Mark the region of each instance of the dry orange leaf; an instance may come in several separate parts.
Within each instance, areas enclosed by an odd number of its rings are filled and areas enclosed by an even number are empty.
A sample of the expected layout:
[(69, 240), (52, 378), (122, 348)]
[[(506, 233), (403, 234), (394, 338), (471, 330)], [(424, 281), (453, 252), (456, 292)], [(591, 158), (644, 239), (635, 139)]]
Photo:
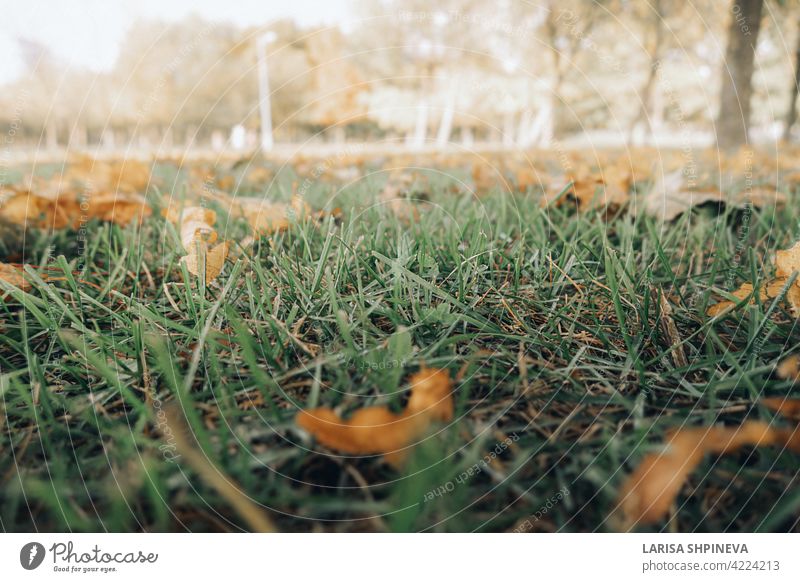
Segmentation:
[[(22, 268), (4, 263), (0, 262), (0, 280), (26, 291), (30, 288), (30, 284), (24, 277), (24, 272)], [(8, 295), (4, 290), (0, 289), (0, 297), (4, 298)]]
[[(800, 271), (800, 241), (787, 250), (777, 250), (775, 260), (776, 269), (775, 271), (776, 277), (763, 284), (759, 290), (759, 297), (763, 300), (776, 298), (784, 294), (783, 298), (789, 306), (793, 315), (800, 317), (800, 275), (796, 278), (793, 284), (786, 288), (787, 282), (791, 276)], [(706, 314), (712, 317), (724, 312), (735, 305), (732, 301), (725, 300), (709, 307)], [(753, 284), (745, 283), (731, 294), (743, 300), (753, 292)]]
[(28, 228), (78, 228), (83, 221), (93, 218), (124, 225), (136, 219), (140, 222), (145, 217), (150, 215), (151, 211), (143, 196), (131, 193), (98, 193), (90, 195), (82, 204), (77, 192), (53, 190), (43, 194), (18, 189), (4, 194), (0, 208), (0, 216), (13, 223)]
[[(145, 190), (150, 180), (150, 167), (138, 160), (120, 160), (109, 162), (95, 160), (89, 157), (82, 157), (72, 161), (65, 176), (57, 176), (48, 182), (38, 179), (32, 179), (28, 190), (15, 190), (12, 196), (6, 197), (0, 212), (7, 220), (26, 227), (59, 229), (68, 227), (77, 228), (88, 219), (94, 218), (119, 224), (126, 224), (150, 215), (151, 211), (144, 198), (136, 193)], [(84, 190), (64, 188), (78, 181), (85, 185)]]
[(501, 175), (497, 168), (488, 161), (484, 160), (479, 160), (472, 164), (471, 172), (475, 193), (482, 194), (487, 192), (498, 185), (501, 180)]
[[(609, 207), (619, 207), (627, 204), (630, 198), (630, 190), (632, 183), (630, 169), (620, 164), (607, 165), (597, 170), (592, 170), (587, 164), (580, 164), (577, 169), (569, 173), (560, 180), (562, 187), (554, 189), (546, 187), (542, 200), (542, 206), (553, 204), (557, 206), (565, 204), (571, 196), (581, 209), (599, 209)], [(564, 189), (564, 185), (569, 185), (568, 196), (558, 196)]]
[(151, 180), (150, 166), (141, 161), (133, 159), (125, 159), (110, 161), (97, 160), (88, 155), (73, 159), (68, 168), (65, 177), (69, 181), (76, 181), (89, 185), (93, 190), (129, 193), (144, 192)]
[(216, 212), (205, 207), (193, 206), (180, 209), (176, 206), (171, 205), (161, 213), (169, 220), (178, 224), (182, 244), (187, 253), (181, 260), (191, 274), (199, 277), (205, 271), (205, 279), (208, 284), (218, 277), (221, 272), (229, 252), (229, 243), (226, 241), (210, 247), (219, 238), (213, 225), (216, 221)]
[(580, 206), (586, 208), (601, 208), (609, 206), (621, 206), (629, 201), (630, 175), (612, 166), (606, 170), (600, 175), (573, 179), (573, 193)]
[(800, 242), (796, 242), (791, 248), (784, 250), (777, 250), (775, 261), (776, 267), (776, 277), (789, 277), (796, 272), (800, 272)]
[(60, 229), (70, 227), (76, 227), (79, 223), (83, 214), (77, 197), (57, 193), (51, 196), (40, 195), (26, 190), (15, 190), (5, 195), (0, 206), (0, 215), (10, 222), (26, 228), (45, 228)]
[(89, 199), (87, 214), (91, 217), (121, 225), (126, 225), (134, 221), (141, 223), (144, 217), (150, 216), (152, 212), (151, 208), (147, 205), (144, 197), (138, 194), (108, 193), (93, 196)]
[[(625, 530), (640, 524), (650, 524), (658, 522), (668, 514), (670, 507), (682, 488), (688, 475), (697, 467), (706, 453), (723, 454), (735, 451), (744, 446), (760, 446), (775, 445), (784, 447), (800, 453), (800, 431), (796, 428), (779, 428), (761, 421), (747, 421), (737, 427), (707, 427), (679, 429), (669, 436), (662, 452), (647, 455), (622, 486), (619, 497), (615, 517), (619, 528)], [(787, 416), (796, 415), (800, 410), (800, 402), (773, 398), (762, 401), (765, 405)]]
[(180, 225), (185, 220), (198, 220), (212, 224), (216, 221), (216, 214), (213, 210), (198, 206), (185, 206), (182, 201), (175, 199), (171, 199), (167, 207), (161, 210), (161, 214), (166, 220), (176, 225)]
[(221, 272), (229, 252), (229, 242), (225, 241), (211, 248), (204, 243), (198, 243), (200, 250), (192, 252), (181, 258), (181, 262), (185, 264), (189, 272), (194, 275), (200, 277), (204, 266), (206, 283), (209, 283), (218, 277)]
[(290, 203), (273, 202), (259, 198), (239, 198), (233, 201), (232, 208), (240, 213), (248, 222), (253, 230), (259, 234), (268, 234), (285, 230), (289, 227), (292, 217), (299, 219), (310, 214), (311, 209), (305, 201), (299, 196), (293, 196)]
[(256, 166), (249, 170), (246, 177), (248, 183), (254, 185), (260, 185), (268, 183), (273, 177), (272, 171), (267, 168), (260, 166)]
[(794, 354), (783, 359), (777, 366), (776, 371), (780, 378), (796, 382), (800, 380), (800, 355)]
[(780, 397), (771, 397), (760, 400), (768, 408), (778, 413), (787, 418), (795, 420), (800, 420), (800, 399), (792, 399)]
[(425, 434), (434, 421), (452, 421), (454, 409), (451, 378), (447, 370), (424, 368), (410, 377), (411, 394), (406, 408), (400, 413), (391, 412), (387, 407), (369, 407), (358, 410), (346, 421), (329, 408), (320, 408), (301, 411), (297, 417), (297, 424), (310, 433), (324, 446), (349, 454), (383, 454), (388, 463), (397, 465), (403, 462), (410, 446)]
[(518, 189), (523, 192), (529, 188), (541, 186), (546, 186), (545, 180), (549, 181), (549, 177), (540, 175), (533, 166), (524, 166), (516, 169), (515, 174), (515, 183)]
[(236, 184), (236, 178), (230, 174), (225, 176), (217, 177), (216, 180), (216, 186), (221, 190), (225, 191), (229, 191), (233, 190)]
[[(714, 317), (732, 308), (737, 304), (732, 301), (725, 300), (709, 307), (707, 311), (707, 315)], [(736, 297), (741, 301), (742, 301), (748, 297), (753, 293), (753, 285), (750, 283), (743, 283), (739, 288), (730, 294)]]

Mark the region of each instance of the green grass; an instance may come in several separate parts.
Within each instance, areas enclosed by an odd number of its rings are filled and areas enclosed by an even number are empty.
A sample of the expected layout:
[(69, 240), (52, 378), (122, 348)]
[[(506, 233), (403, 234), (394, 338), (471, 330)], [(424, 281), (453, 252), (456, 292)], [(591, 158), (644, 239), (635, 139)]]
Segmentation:
[[(252, 499), (268, 508), (283, 531), (509, 531), (530, 519), (530, 531), (604, 531), (622, 479), (672, 426), (741, 422), (744, 417), (773, 418), (755, 402), (763, 395), (800, 395), (800, 389), (774, 375), (775, 364), (800, 342), (796, 321), (779, 303), (745, 305), (713, 321), (704, 314), (715, 293), (770, 276), (772, 252), (797, 240), (800, 206), (794, 198), (783, 210), (754, 209), (743, 232), (746, 210), (701, 207), (666, 226), (623, 210), (613, 216), (565, 207), (541, 209), (536, 194), (493, 193), (479, 198), (455, 191), (440, 173), (431, 172), (430, 199), (417, 222), (407, 223), (374, 201), (384, 176), (371, 176), (341, 190), (318, 184), (306, 196), (313, 207), (342, 207), (343, 219), (305, 220), (240, 252), (212, 285), (200, 285), (179, 266), (180, 244), (173, 227), (155, 214), (140, 227), (89, 222), (83, 245), (75, 231), (26, 234), (24, 256), (35, 287), (0, 304), (0, 523), (2, 531), (239, 531), (247, 524), (191, 467), (171, 457), (158, 409), (180, 401), (201, 450)], [(798, 531), (798, 455), (763, 448), (705, 460), (680, 494), (673, 520), (649, 529), (673, 531)], [(344, 457), (321, 448), (293, 425), (297, 409), (327, 404), (345, 413), (374, 402), (402, 407), (406, 378), (423, 363), (463, 374), (456, 391), (456, 420), (425, 439), (403, 471), (394, 470), (375, 457)], [(491, 465), (462, 480), (458, 478), (510, 434), (519, 438)], [(680, 340), (677, 348), (665, 333), (658, 294), (668, 296)], [(246, 227), (220, 214), (220, 235), (242, 241)], [(270, 195), (287, 198), (292, 175), (272, 186)], [(569, 493), (541, 515), (545, 503), (565, 487)], [(153, 188), (147, 198), (157, 207), (169, 196)], [(184, 190), (180, 176), (165, 189), (179, 196)], [(1, 250), (0, 260), (13, 260), (11, 249)]]

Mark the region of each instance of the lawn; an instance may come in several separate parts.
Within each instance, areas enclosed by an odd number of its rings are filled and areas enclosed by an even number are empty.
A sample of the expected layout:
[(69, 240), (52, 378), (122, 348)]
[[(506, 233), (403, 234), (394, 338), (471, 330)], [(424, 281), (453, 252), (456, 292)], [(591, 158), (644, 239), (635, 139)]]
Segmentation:
[[(170, 201), (192, 195), (186, 170), (164, 162), (146, 196), (155, 212), (138, 226), (89, 221), (81, 229), (29, 230), (23, 235), (4, 226), (0, 261), (25, 263), (32, 288), (25, 292), (5, 286), (10, 296), (0, 303), (0, 526), (3, 531), (237, 531), (253, 529), (245, 500), (231, 500), (239, 490), (283, 531), (613, 531), (612, 514), (622, 482), (646, 453), (657, 450), (668, 429), (775, 417), (757, 401), (763, 396), (800, 396), (800, 388), (776, 374), (775, 367), (800, 341), (796, 320), (779, 300), (755, 298), (716, 318), (705, 315), (708, 307), (744, 282), (761, 283), (769, 276), (775, 250), (790, 247), (799, 237), (800, 204), (794, 195), (780, 209), (702, 205), (667, 223), (629, 209), (578, 210), (573, 203), (543, 207), (535, 189), (494, 188), (477, 196), (463, 186), (469, 171), (421, 169), (427, 183), (414, 218), (395, 211), (378, 197), (388, 173), (377, 170), (335, 186), (315, 181), (303, 192), (310, 207), (338, 212), (295, 219), (286, 231), (248, 241), (247, 226), (210, 198), (220, 234), (233, 243), (223, 274), (207, 284), (178, 263), (183, 254), (177, 230), (158, 213)], [(800, 507), (798, 455), (773, 446), (705, 458), (682, 489), (668, 519), (640, 531), (797, 531)], [(294, 423), (298, 409), (329, 405), (345, 415), (365, 405), (384, 404), (397, 411), (405, 403), (408, 377), (424, 365), (448, 370), (454, 379), (455, 420), (433, 428), (399, 469), (375, 455), (347, 456), (320, 446)], [(285, 167), (266, 189), (236, 192), (288, 200), (293, 184), (304, 179)]]

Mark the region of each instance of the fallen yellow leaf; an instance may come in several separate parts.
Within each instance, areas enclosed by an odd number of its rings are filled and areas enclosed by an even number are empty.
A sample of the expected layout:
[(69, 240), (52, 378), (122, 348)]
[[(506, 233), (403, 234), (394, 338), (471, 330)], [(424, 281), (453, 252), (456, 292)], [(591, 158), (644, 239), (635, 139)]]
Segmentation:
[[(30, 284), (24, 277), (24, 272), (22, 268), (4, 263), (0, 263), (0, 280), (26, 291), (30, 288)], [(8, 294), (4, 290), (0, 289), (0, 297), (5, 299)]]
[[(688, 477), (707, 453), (722, 454), (730, 453), (744, 446), (760, 446), (777, 445), (800, 453), (800, 430), (796, 427), (783, 429), (762, 421), (747, 421), (737, 427), (723, 427), (719, 426), (679, 429), (668, 436), (663, 451), (646, 455), (632, 474), (627, 479), (620, 490), (615, 517), (619, 528), (625, 530), (640, 524), (652, 524), (664, 518)], [(796, 418), (800, 410), (800, 402), (778, 398), (770, 398), (761, 401), (768, 407), (788, 417)]]
[(218, 277), (222, 270), (229, 251), (229, 242), (225, 241), (209, 249), (205, 243), (200, 244), (200, 251), (192, 252), (181, 258), (181, 262), (185, 264), (189, 272), (196, 276), (200, 277), (204, 266), (205, 270), (205, 277), (206, 283), (209, 283)]
[[(796, 278), (792, 284), (786, 287), (788, 280), (796, 273), (800, 272), (800, 241), (787, 250), (777, 250), (775, 258), (775, 271), (776, 277), (764, 283), (759, 289), (759, 296), (762, 301), (779, 297), (784, 294), (783, 299), (789, 305), (791, 313), (796, 317), (800, 317), (800, 276)], [(713, 316), (719, 315), (735, 305), (732, 301), (725, 300), (709, 307), (706, 315)], [(742, 300), (753, 293), (753, 284), (745, 283), (731, 294)]]
[(410, 446), (425, 433), (433, 421), (447, 422), (453, 418), (452, 384), (448, 371), (439, 369), (423, 368), (410, 378), (411, 394), (406, 408), (400, 413), (394, 413), (385, 407), (369, 407), (358, 410), (346, 421), (329, 408), (320, 408), (302, 411), (297, 415), (297, 424), (310, 433), (324, 446), (349, 454), (383, 454), (388, 463), (397, 465), (403, 462)]
[(176, 223), (179, 227), (181, 242), (187, 254), (180, 260), (191, 274), (200, 277), (204, 271), (206, 283), (209, 283), (218, 277), (222, 270), (229, 251), (229, 244), (226, 240), (213, 247), (208, 246), (217, 241), (218, 237), (217, 233), (213, 226), (216, 221), (216, 212), (205, 207), (193, 206), (180, 209), (176, 206), (171, 205), (161, 213), (169, 220)]
[[(732, 301), (725, 300), (711, 306), (707, 310), (707, 315), (714, 317), (732, 308), (737, 304)], [(750, 296), (753, 292), (753, 285), (750, 283), (743, 283), (739, 288), (730, 294), (736, 297), (741, 301)]]
[(269, 234), (285, 230), (289, 227), (291, 218), (300, 219), (310, 214), (310, 208), (300, 196), (294, 196), (290, 203), (273, 202), (259, 198), (238, 198), (233, 201), (232, 210), (236, 211), (247, 220), (253, 230), (259, 234)]
[(775, 263), (776, 267), (776, 277), (789, 277), (796, 272), (800, 272), (800, 240), (787, 250), (778, 250), (776, 253)]
[(138, 194), (109, 193), (91, 196), (88, 204), (87, 216), (93, 218), (122, 225), (126, 225), (134, 221), (141, 223), (144, 218), (152, 214), (151, 208), (147, 205), (144, 197)]

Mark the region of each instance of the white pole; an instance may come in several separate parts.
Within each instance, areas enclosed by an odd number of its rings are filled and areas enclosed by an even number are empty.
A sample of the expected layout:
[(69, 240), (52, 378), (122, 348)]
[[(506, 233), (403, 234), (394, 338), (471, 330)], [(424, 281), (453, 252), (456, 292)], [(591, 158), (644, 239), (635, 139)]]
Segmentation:
[(261, 137), (261, 147), (263, 151), (267, 152), (272, 150), (274, 143), (272, 129), (271, 102), (267, 58), (267, 46), (275, 39), (275, 32), (268, 32), (258, 37), (256, 45), (257, 51), (257, 61), (259, 88), (259, 105)]
[(456, 92), (455, 89), (449, 92), (444, 112), (441, 120), (439, 129), (436, 140), (437, 147), (442, 148), (446, 147), (449, 141), (452, 130)]
[(422, 148), (425, 144), (427, 134), (428, 114), (428, 104), (425, 96), (420, 98), (417, 110), (417, 117), (412, 146), (418, 149)]

